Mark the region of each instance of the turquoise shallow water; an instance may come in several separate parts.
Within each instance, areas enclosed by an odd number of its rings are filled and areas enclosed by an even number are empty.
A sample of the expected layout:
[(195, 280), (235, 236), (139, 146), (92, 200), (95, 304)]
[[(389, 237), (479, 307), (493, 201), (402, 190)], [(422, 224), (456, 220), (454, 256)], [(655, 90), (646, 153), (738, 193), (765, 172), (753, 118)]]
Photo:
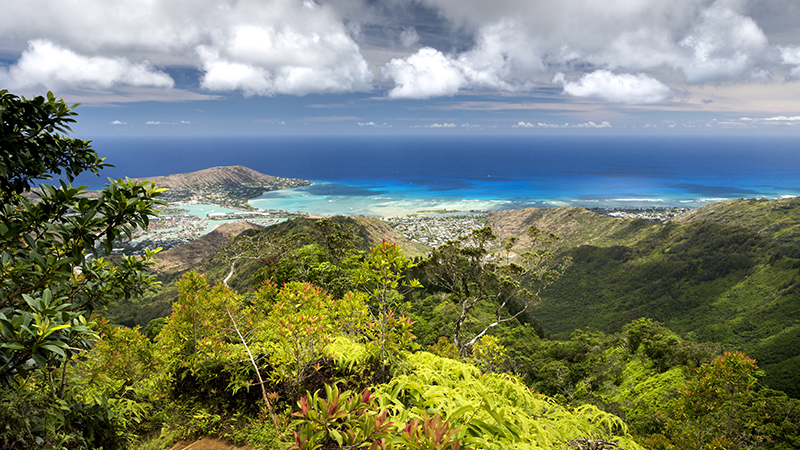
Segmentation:
[[(241, 164), (267, 174), (313, 180), (315, 185), (290, 190), (270, 192), (250, 202), (256, 207), (336, 214), (399, 215), (425, 210), (487, 210), (527, 207), (549, 207), (565, 205), (608, 207), (675, 206), (696, 207), (714, 201), (736, 198), (800, 196), (800, 137), (718, 137), (464, 136), (363, 136), (351, 137), (134, 138), (99, 138), (94, 141), (95, 148), (117, 168), (105, 170), (103, 176), (150, 176), (193, 171), (215, 166)], [(97, 185), (97, 178), (81, 178), (82, 184)]]

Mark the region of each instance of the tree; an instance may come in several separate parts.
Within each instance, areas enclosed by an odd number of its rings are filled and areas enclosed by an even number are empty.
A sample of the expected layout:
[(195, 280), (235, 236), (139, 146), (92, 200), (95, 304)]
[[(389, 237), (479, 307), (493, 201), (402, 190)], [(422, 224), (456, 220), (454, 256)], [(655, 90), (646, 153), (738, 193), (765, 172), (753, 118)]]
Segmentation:
[(734, 449), (755, 448), (765, 438), (757, 431), (764, 419), (770, 416), (765, 410), (763, 400), (758, 399), (756, 393), (757, 378), (760, 374), (755, 360), (739, 352), (726, 353), (721, 357), (700, 367), (697, 371), (696, 377), (686, 383), (685, 388), (676, 403), (672, 420), (667, 424), (666, 433), (678, 448), (689, 448)]
[[(65, 136), (75, 121), (73, 108), (51, 94), (27, 99), (0, 89), (0, 235), (0, 383), (7, 385), (23, 380), (30, 374), (64, 367), (74, 354), (89, 347), (95, 336), (94, 324), (89, 318), (92, 311), (116, 298), (128, 298), (146, 291), (156, 283), (145, 271), (157, 251), (148, 250), (143, 258), (124, 256), (114, 264), (100, 255), (111, 253), (115, 241), (124, 235), (130, 236), (135, 227), (146, 228), (150, 218), (158, 213), (156, 207), (165, 203), (156, 199), (162, 192), (151, 183), (138, 183), (127, 180), (111, 180), (104, 190), (90, 197), (83, 187), (72, 187), (70, 183), (82, 172), (89, 171), (95, 173), (108, 166), (91, 147), (91, 142)], [(56, 185), (35, 185), (39, 181), (51, 179), (54, 174), (66, 177)]]
[(406, 258), (402, 250), (394, 243), (384, 241), (370, 249), (369, 254), (362, 260), (360, 268), (354, 271), (354, 280), (359, 289), (370, 297), (369, 307), (373, 320), (378, 328), (378, 341), (380, 349), (381, 365), (381, 376), (385, 379), (387, 371), (389, 351), (392, 343), (404, 342), (404, 339), (390, 339), (395, 328), (405, 322), (409, 328), (411, 324), (408, 319), (400, 316), (399, 306), (404, 299), (404, 293), (416, 288), (422, 287), (417, 279), (406, 279), (406, 273), (416, 265)]
[[(456, 320), (453, 337), (453, 343), (462, 355), (466, 355), (470, 347), (492, 328), (517, 318), (527, 311), (529, 307), (538, 301), (540, 293), (559, 278), (570, 263), (569, 257), (557, 262), (549, 248), (558, 237), (532, 226), (528, 230), (530, 244), (528, 249), (514, 258), (511, 257), (511, 250), (517, 241), (514, 237), (501, 243), (500, 247), (506, 254), (504, 258), (494, 252), (492, 247), (498, 238), (488, 226), (438, 247), (422, 266), (433, 285), (451, 294), (462, 310)], [(465, 323), (479, 303), (494, 301), (497, 308), (492, 321), (484, 325), (477, 334), (468, 340), (463, 337)]]

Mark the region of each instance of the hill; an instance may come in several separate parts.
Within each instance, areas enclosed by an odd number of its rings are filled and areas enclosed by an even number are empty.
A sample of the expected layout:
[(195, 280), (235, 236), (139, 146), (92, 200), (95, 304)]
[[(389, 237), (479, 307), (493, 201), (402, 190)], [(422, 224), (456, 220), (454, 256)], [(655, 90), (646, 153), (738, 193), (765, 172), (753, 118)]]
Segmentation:
[(276, 176), (267, 175), (241, 165), (227, 166), (214, 167), (194, 172), (141, 178), (135, 178), (134, 181), (150, 181), (161, 187), (172, 189), (183, 188), (203, 187), (216, 185), (235, 184), (242, 184), (266, 182), (274, 182), (281, 178)]
[(555, 245), (557, 250), (576, 247), (583, 245), (594, 245), (598, 246), (617, 245), (635, 242), (650, 230), (659, 226), (643, 219), (623, 219), (600, 215), (579, 207), (542, 208), (532, 208), (491, 212), (488, 216), (488, 221), (494, 232), (502, 238), (516, 237), (520, 239), (519, 245), (523, 247), (528, 245), (526, 231), (531, 226), (535, 226), (543, 230), (554, 233), (561, 238)]
[[(360, 238), (359, 250), (366, 250), (380, 243), (384, 240), (394, 242), (403, 250), (406, 256), (411, 257), (424, 256), (431, 250), (427, 246), (411, 241), (393, 229), (383, 221), (377, 218), (371, 217), (335, 216), (330, 219), (336, 223)], [(314, 225), (317, 219), (307, 218), (295, 218), (295, 219), (276, 224), (266, 228), (265, 232), (270, 234), (289, 235), (305, 232), (317, 238), (321, 236), (320, 232), (316, 230)]]
[(703, 221), (724, 224), (735, 225), (749, 229), (761, 235), (786, 243), (797, 243), (800, 239), (800, 197), (773, 200), (761, 199), (743, 199), (726, 201), (709, 204), (673, 219), (678, 223), (685, 223)]
[[(666, 223), (656, 223), (641, 219), (622, 219), (599, 215), (581, 208), (530, 209), (492, 212), (487, 220), (500, 237), (523, 236), (530, 224), (561, 235), (555, 253), (572, 256), (574, 262), (561, 279), (542, 294), (543, 301), (530, 312), (553, 338), (566, 339), (578, 328), (610, 333), (619, 332), (623, 325), (641, 317), (657, 320), (690, 340), (717, 342), (732, 350), (742, 350), (759, 360), (768, 373), (767, 382), (770, 386), (800, 397), (800, 379), (793, 371), (800, 363), (800, 254), (797, 222), (800, 217), (800, 200), (741, 200), (711, 204)], [(124, 324), (147, 324), (150, 319), (167, 315), (171, 303), (178, 294), (173, 285), (179, 274), (192, 267), (206, 274), (211, 283), (222, 280), (227, 268), (213, 257), (231, 235), (241, 232), (287, 235), (303, 232), (321, 238), (313, 219), (299, 218), (258, 230), (220, 228), (218, 233), (165, 253), (160, 264), (165, 289), (134, 314), (120, 315)], [(408, 241), (377, 218), (333, 217), (333, 221), (360, 238), (360, 248), (365, 250), (385, 239), (398, 243), (409, 256), (424, 256), (429, 248)], [(243, 289), (249, 288), (249, 276), (256, 268), (242, 265), (241, 272), (230, 283)]]
[(165, 274), (188, 271), (203, 264), (205, 260), (229, 243), (230, 239), (247, 231), (261, 229), (261, 227), (243, 221), (232, 223), (225, 223), (197, 239), (158, 254), (160, 261), (156, 263), (154, 270)]
[(273, 176), (264, 174), (243, 166), (223, 166), (204, 169), (196, 172), (139, 178), (133, 180), (138, 181), (151, 181), (159, 187), (169, 189), (161, 198), (167, 202), (189, 201), (195, 201), (248, 210), (255, 209), (248, 204), (247, 200), (261, 195), (267, 191), (298, 187), (313, 184), (306, 180)]
[(503, 236), (518, 235), (530, 224), (561, 235), (558, 252), (571, 256), (574, 262), (561, 279), (543, 294), (543, 301), (531, 312), (553, 337), (566, 340), (575, 329), (589, 329), (608, 333), (620, 331), (621, 326), (640, 317), (652, 318), (691, 339), (721, 343), (729, 349), (743, 350), (760, 361), (768, 375), (766, 381), (772, 387), (800, 397), (800, 380), (794, 373), (800, 362), (800, 254), (797, 222), (800, 218), (800, 200), (740, 200), (708, 205), (668, 223), (616, 219), (594, 215), (576, 208), (509, 211), (492, 214), (491, 222)]
[[(285, 236), (300, 233), (307, 233), (318, 239), (322, 236), (315, 228), (316, 219), (306, 218), (296, 218), (263, 228), (244, 222), (224, 224), (198, 239), (158, 254), (159, 260), (154, 269), (163, 286), (156, 294), (135, 303), (122, 302), (109, 306), (109, 313), (117, 323), (132, 327), (137, 325), (145, 327), (151, 320), (168, 316), (173, 302), (177, 299), (178, 293), (176, 283), (186, 271), (196, 270), (206, 275), (210, 283), (214, 284), (222, 281), (229, 269), (228, 265), (215, 257), (230, 241), (234, 237), (243, 234), (261, 233), (274, 234)], [(425, 256), (430, 249), (426, 246), (408, 240), (379, 219), (361, 217), (337, 216), (330, 219), (360, 238), (359, 249), (365, 251), (385, 240), (396, 243), (410, 257)], [(252, 284), (251, 277), (260, 263), (250, 261), (240, 264), (237, 268), (236, 275), (229, 281), (229, 285), (240, 291), (250, 290)]]

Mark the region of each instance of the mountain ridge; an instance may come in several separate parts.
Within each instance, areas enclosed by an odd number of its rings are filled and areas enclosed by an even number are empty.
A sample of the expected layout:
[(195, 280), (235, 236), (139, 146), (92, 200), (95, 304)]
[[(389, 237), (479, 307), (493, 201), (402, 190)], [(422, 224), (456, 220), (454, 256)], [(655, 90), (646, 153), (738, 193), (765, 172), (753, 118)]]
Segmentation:
[(132, 178), (135, 182), (150, 181), (161, 187), (173, 189), (210, 186), (222, 184), (243, 184), (259, 182), (270, 182), (278, 180), (280, 177), (264, 174), (244, 166), (240, 165), (234, 165), (232, 166), (218, 166), (187, 173), (172, 174), (165, 176), (159, 176)]

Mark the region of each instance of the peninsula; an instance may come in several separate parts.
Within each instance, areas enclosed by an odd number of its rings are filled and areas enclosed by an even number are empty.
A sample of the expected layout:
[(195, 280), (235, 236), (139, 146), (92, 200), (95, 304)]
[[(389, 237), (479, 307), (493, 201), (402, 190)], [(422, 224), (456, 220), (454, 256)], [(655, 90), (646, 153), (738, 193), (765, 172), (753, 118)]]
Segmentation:
[(241, 165), (213, 167), (194, 172), (161, 176), (138, 178), (132, 180), (137, 181), (151, 181), (159, 187), (170, 189), (162, 197), (165, 201), (172, 203), (193, 201), (199, 203), (212, 204), (225, 207), (246, 210), (256, 210), (248, 203), (249, 199), (257, 197), (268, 191), (311, 185), (311, 181), (307, 180), (267, 175)]

